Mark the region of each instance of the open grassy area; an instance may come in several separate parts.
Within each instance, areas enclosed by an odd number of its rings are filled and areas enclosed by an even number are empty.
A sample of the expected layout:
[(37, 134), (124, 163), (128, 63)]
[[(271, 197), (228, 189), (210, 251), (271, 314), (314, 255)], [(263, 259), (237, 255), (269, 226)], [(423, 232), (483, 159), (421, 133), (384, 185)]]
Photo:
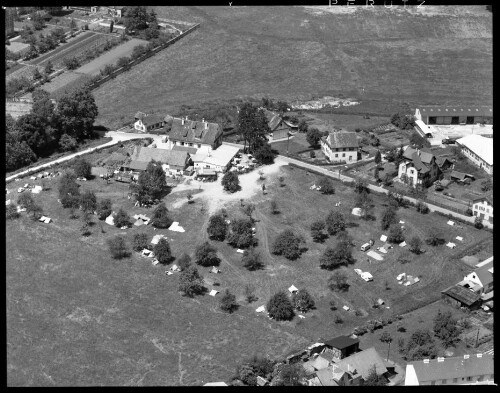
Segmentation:
[[(96, 96), (100, 111), (100, 119), (106, 126), (117, 127), (121, 116), (130, 116), (138, 110), (174, 112), (181, 104), (209, 101), (218, 99), (269, 96), (290, 101), (326, 95), (356, 98), (362, 101), (360, 105), (341, 109), (345, 111), (363, 111), (390, 115), (403, 100), (415, 104), (431, 104), (486, 103), (492, 101), (492, 15), (482, 6), (471, 7), (444, 7), (433, 13), (411, 10), (376, 8), (368, 10), (363, 7), (352, 13), (329, 13), (302, 7), (156, 7), (157, 16), (201, 23), (200, 28), (171, 47), (154, 56), (96, 90)], [(363, 102), (376, 102), (377, 111), (361, 107)], [(473, 77), (470, 73), (470, 68), (476, 70)], [(138, 79), (141, 83), (129, 83)]]

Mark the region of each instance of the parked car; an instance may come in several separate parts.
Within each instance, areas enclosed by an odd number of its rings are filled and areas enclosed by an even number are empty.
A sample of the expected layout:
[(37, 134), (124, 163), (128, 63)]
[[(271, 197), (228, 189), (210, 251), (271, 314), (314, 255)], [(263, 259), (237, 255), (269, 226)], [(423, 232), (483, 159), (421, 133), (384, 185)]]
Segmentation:
[(86, 181), (88, 180), (84, 177), (78, 177), (77, 180), (82, 181)]
[(367, 251), (371, 247), (370, 243), (366, 243), (362, 245), (360, 249), (362, 250), (360, 251)]

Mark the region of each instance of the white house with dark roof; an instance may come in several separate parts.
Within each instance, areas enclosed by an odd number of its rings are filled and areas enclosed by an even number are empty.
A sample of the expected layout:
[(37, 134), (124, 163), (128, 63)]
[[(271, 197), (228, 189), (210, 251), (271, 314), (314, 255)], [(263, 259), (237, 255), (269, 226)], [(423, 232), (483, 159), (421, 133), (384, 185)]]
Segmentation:
[(139, 111), (134, 117), (138, 119), (134, 124), (134, 129), (142, 132), (146, 132), (161, 128), (163, 127), (164, 123), (164, 117), (159, 115), (146, 115)]
[(408, 180), (408, 183), (414, 187), (421, 185), (428, 188), (434, 181), (438, 179), (441, 172), (437, 163), (434, 155), (424, 149), (416, 149), (409, 146), (406, 149), (403, 154), (402, 160), (399, 165), (398, 176), (401, 180), (404, 174)]
[(221, 145), (216, 150), (212, 150), (208, 153), (200, 149), (195, 155), (191, 156), (192, 161), (194, 166), (194, 170), (198, 173), (202, 173), (208, 170), (213, 170), (216, 172), (225, 172), (231, 167), (231, 162), (240, 149), (237, 147), (226, 145)]
[(459, 139), (456, 142), (461, 148), (462, 153), (470, 160), (489, 174), (493, 174), (493, 138), (484, 137), (480, 135), (472, 134)]
[(175, 146), (183, 146), (198, 148), (197, 153), (205, 153), (207, 154), (216, 149), (222, 144), (222, 127), (218, 124), (205, 121), (206, 120), (198, 121), (190, 120), (186, 118), (173, 118), (169, 119), (166, 125), (170, 127), (170, 130), (168, 134), (168, 148), (171, 149)]
[(477, 265), (476, 270), (465, 276), (463, 280), (457, 284), (468, 288), (479, 294), (485, 294), (491, 292), (493, 289), (493, 256), (485, 261), (483, 261), (487, 263)]
[(493, 384), (494, 380), (494, 366), (493, 355), (483, 354), (475, 354), (471, 355), (465, 355), (458, 357), (427, 359), (417, 361), (409, 362), (406, 367), (405, 380), (405, 386), (434, 385), (470, 385)]
[(493, 198), (489, 196), (483, 196), (473, 200), (472, 203), (472, 211), (474, 216), (479, 216), (483, 220), (493, 223)]
[(184, 151), (178, 151), (163, 149), (144, 147), (136, 147), (130, 158), (129, 162), (123, 165), (124, 169), (140, 172), (145, 171), (150, 161), (154, 160), (160, 162), (164, 171), (170, 175), (176, 175), (181, 174), (190, 163), (190, 158), (188, 152)]
[(359, 146), (355, 132), (342, 132), (333, 132), (328, 135), (321, 138), (321, 150), (331, 162), (341, 162), (352, 163), (357, 162)]

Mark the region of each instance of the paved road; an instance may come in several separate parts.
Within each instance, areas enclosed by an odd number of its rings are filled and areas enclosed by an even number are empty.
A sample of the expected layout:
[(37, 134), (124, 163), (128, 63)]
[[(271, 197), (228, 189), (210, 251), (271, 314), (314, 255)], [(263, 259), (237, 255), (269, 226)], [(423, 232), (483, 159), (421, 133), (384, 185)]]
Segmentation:
[(106, 137), (111, 137), (113, 138), (110, 142), (91, 148), (66, 156), (57, 159), (47, 163), (29, 169), (10, 176), (6, 177), (6, 181), (10, 181), (23, 176), (34, 171), (38, 171), (42, 169), (47, 168), (53, 165), (70, 160), (78, 156), (90, 153), (95, 151), (101, 149), (112, 146), (123, 141), (135, 139), (141, 139), (145, 138), (150, 137), (156, 140), (161, 139), (161, 136), (149, 134), (142, 134), (122, 133), (114, 131), (110, 131), (105, 134)]
[[(162, 135), (127, 133), (116, 131), (108, 131), (105, 136), (114, 138), (111, 141), (102, 145), (69, 155), (31, 169), (19, 173), (6, 178), (6, 182), (22, 176), (30, 172), (39, 170), (71, 159), (78, 156), (90, 153), (99, 149), (111, 146), (123, 141), (136, 139), (151, 138), (157, 143), (161, 143)], [(350, 181), (355, 180), (351, 177), (345, 176), (338, 172), (333, 172), (324, 168), (285, 156), (279, 155), (284, 161), (295, 164), (300, 167), (310, 169), (323, 174), (332, 178), (340, 179), (342, 181)], [(431, 212), (437, 211), (446, 214), (450, 214), (453, 216), (469, 222), (474, 223), (475, 217), (466, 216), (425, 202)], [(387, 194), (389, 190), (372, 184), (368, 184), (369, 189), (379, 193)], [(224, 142), (222, 144), (243, 148), (243, 145), (234, 143)], [(404, 196), (405, 199), (413, 203), (417, 203), (416, 199)], [(493, 224), (483, 221), (484, 225), (489, 228), (493, 228)]]

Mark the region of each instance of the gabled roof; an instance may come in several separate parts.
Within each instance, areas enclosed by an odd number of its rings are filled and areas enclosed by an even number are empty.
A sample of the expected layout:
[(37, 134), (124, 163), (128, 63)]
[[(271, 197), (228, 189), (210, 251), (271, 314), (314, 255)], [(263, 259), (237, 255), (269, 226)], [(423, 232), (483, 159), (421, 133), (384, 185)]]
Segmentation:
[(429, 172), (428, 164), (430, 164), (434, 155), (423, 149), (419, 151), (410, 146), (406, 148), (403, 154), (403, 157), (411, 161), (414, 165), (418, 172), (423, 173)]
[(466, 306), (470, 306), (477, 302), (480, 298), (480, 295), (464, 287), (458, 285), (454, 285), (441, 292), (447, 295), (460, 302), (466, 305)]
[(360, 340), (356, 338), (356, 339), (352, 338), (348, 336), (339, 336), (330, 340), (324, 341), (324, 344), (330, 347), (335, 348), (340, 350), (351, 346), (356, 344), (360, 342)]
[(472, 200), (473, 204), (477, 202), (483, 201), (487, 201), (492, 207), (493, 205), (493, 199), (491, 195), (486, 195)]
[(224, 167), (227, 166), (234, 157), (238, 152), (240, 148), (236, 147), (227, 145), (221, 145), (216, 149), (211, 151), (210, 155), (206, 157), (203, 161), (208, 164), (216, 165)]
[(264, 108), (260, 108), (258, 109), (262, 109), (265, 115), (268, 122), (268, 126), (269, 126), (271, 132), (273, 132), (278, 126), (281, 123), (282, 119), (280, 115), (274, 112)]
[(471, 134), (457, 140), (456, 139), (456, 143), (466, 147), (473, 152), (488, 164), (493, 166), (493, 139), (474, 134)]
[(452, 163), (448, 158), (439, 156), (437, 158), (436, 156), (436, 161), (437, 165), (441, 168), (447, 161), (450, 165)]
[(132, 170), (138, 170), (145, 171), (147, 168), (148, 162), (144, 162), (140, 161), (132, 160), (127, 167), (131, 169)]
[(353, 147), (358, 148), (358, 143), (357, 138), (355, 132), (332, 132), (327, 136), (326, 141), (332, 148), (342, 148)]
[(386, 368), (383, 360), (373, 346), (369, 348), (354, 354), (339, 361), (335, 364), (346, 372), (350, 372), (352, 373), (354, 369), (365, 379), (367, 378), (370, 372), (371, 368), (375, 365), (377, 375), (381, 375), (387, 372), (387, 368)]
[(159, 115), (146, 115), (141, 118), (142, 123), (146, 126), (155, 125), (153, 124), (163, 123), (164, 119), (164, 117)]
[(475, 272), (481, 282), (483, 286), (483, 287), (487, 287), (489, 283), (493, 282), (493, 274), (488, 271), (493, 268), (493, 261), (491, 261), (491, 262), (484, 265), (477, 269)]
[(421, 114), (427, 116), (483, 116), (493, 117), (493, 111), (491, 106), (453, 106), (453, 107), (433, 105), (426, 105), (418, 107)]
[(138, 119), (142, 119), (145, 116), (147, 116), (144, 112), (138, 111), (135, 115), (134, 117)]
[(194, 147), (184, 146), (174, 145), (172, 148), (172, 150), (177, 151), (184, 151), (188, 152), (191, 156), (195, 155), (198, 149)]
[(457, 378), (465, 378), (471, 376), (494, 374), (493, 359), (493, 355), (483, 354), (480, 358), (475, 355), (470, 355), (468, 359), (464, 359), (464, 357), (456, 357), (444, 358), (441, 362), (436, 359), (431, 359), (426, 363), (422, 360), (409, 362), (406, 367), (413, 366), (419, 383), (428, 381), (441, 380), (445, 379), (450, 380)]
[(156, 148), (136, 147), (131, 157), (133, 163), (135, 161), (148, 163), (152, 160), (159, 161), (162, 163), (168, 164), (170, 166), (184, 167), (186, 162), (188, 158), (188, 153), (185, 151), (179, 151)]
[(474, 179), (474, 176), (472, 175), (457, 171), (453, 170), (450, 175), (450, 178), (456, 178), (460, 180), (460, 181), (464, 181), (467, 177)]
[(222, 134), (222, 129), (220, 125), (216, 123), (205, 122), (189, 120), (184, 120), (184, 124), (182, 124), (182, 119), (173, 117), (171, 129), (169, 135), (169, 140), (174, 141), (181, 141), (191, 143), (201, 143), (210, 145), (214, 144), (215, 140)]
[(329, 366), (330, 362), (331, 361), (329, 361), (320, 355), (313, 359), (312, 359), (304, 363), (304, 367), (306, 364), (309, 365), (316, 370), (320, 370), (325, 368)]
[(332, 366), (330, 366), (324, 369), (320, 370), (319, 369), (316, 373), (317, 378), (319, 379), (322, 386), (339, 386), (337, 382), (334, 381), (333, 377), (333, 373)]

